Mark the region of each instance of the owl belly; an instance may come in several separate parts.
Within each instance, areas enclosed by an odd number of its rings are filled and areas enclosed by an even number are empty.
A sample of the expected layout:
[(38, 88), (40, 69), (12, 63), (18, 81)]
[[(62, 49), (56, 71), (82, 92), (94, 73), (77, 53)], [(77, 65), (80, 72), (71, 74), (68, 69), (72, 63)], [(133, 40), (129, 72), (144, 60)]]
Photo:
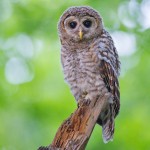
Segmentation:
[[(84, 68), (80, 69), (83, 71), (81, 72), (85, 72), (81, 75), (81, 77), (77, 79), (78, 87), (80, 89), (81, 93), (82, 96), (82, 94), (85, 95), (85, 99), (93, 99), (93, 98), (98, 96), (105, 87), (104, 82), (102, 80), (100, 75), (98, 71), (95, 71), (95, 69), (91, 68), (88, 70)], [(79, 73), (80, 75), (81, 70)]]
[(85, 99), (93, 99), (93, 98), (98, 96), (105, 87), (104, 83), (99, 73), (99, 69), (98, 71), (97, 66), (89, 66), (89, 64), (85, 64), (83, 65), (82, 63), (70, 68), (70, 71), (69, 78), (67, 78), (67, 81), (71, 88), (71, 90), (77, 101), (85, 96)]
[(70, 86), (72, 92), (76, 100), (83, 98), (83, 95), (86, 95), (86, 98), (91, 99), (94, 97), (96, 97), (101, 94), (102, 91), (106, 90), (105, 85), (100, 75), (99, 66), (100, 62), (95, 62), (92, 58), (90, 53), (84, 51), (83, 53), (75, 54), (73, 54), (66, 56), (64, 68), (65, 79)]

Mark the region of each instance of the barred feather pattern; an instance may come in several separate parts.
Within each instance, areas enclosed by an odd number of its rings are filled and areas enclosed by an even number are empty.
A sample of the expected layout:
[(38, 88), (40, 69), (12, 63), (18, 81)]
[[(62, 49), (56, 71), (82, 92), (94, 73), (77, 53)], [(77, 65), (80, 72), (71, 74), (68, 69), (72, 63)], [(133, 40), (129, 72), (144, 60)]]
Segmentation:
[(64, 46), (62, 46), (61, 56), (62, 60), (62, 64), (65, 77), (65, 79), (68, 83), (69, 84), (73, 94), (78, 102), (81, 99), (85, 96), (85, 98), (90, 99), (94, 98), (99, 95), (105, 93), (111, 93), (111, 95), (107, 105), (105, 107), (98, 120), (98, 124), (102, 125), (103, 129), (103, 138), (105, 143), (113, 139), (114, 127), (114, 119), (116, 115), (117, 115), (119, 111), (120, 105), (119, 98), (120, 100), (119, 85), (118, 79), (119, 73), (120, 63), (118, 57), (118, 55), (111, 37), (110, 36), (104, 29), (102, 33), (102, 34), (99, 38), (95, 39), (95, 42), (89, 44), (87, 47), (83, 47), (83, 49), (79, 49), (73, 48), (70, 51), (70, 47), (74, 47), (68, 44)]
[(120, 106), (120, 97), (118, 77), (119, 77), (120, 63), (118, 55), (112, 39), (108, 32), (103, 28), (100, 34), (95, 35), (95, 37), (81, 42), (75, 41), (71, 38), (67, 37), (66, 39), (67, 35), (63, 36), (62, 32), (63, 28), (59, 29), (60, 33), (61, 47), (61, 61), (64, 74), (64, 78), (69, 85), (72, 92), (77, 102), (84, 100), (91, 100), (97, 97), (102, 94), (106, 94), (110, 96), (106, 100), (106, 104), (103, 108), (98, 118), (97, 123), (102, 126), (103, 141), (106, 143), (113, 139), (115, 122), (113, 121), (119, 112)]

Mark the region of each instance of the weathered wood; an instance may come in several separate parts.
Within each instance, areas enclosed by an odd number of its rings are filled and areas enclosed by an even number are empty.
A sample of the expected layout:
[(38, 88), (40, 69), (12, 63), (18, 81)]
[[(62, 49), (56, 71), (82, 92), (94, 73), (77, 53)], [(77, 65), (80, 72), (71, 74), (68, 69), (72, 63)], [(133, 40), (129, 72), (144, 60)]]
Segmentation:
[(38, 150), (84, 150), (87, 144), (94, 127), (96, 123), (98, 117), (101, 111), (104, 104), (105, 104), (105, 100), (110, 96), (108, 95), (101, 95), (101, 96), (94, 100), (90, 101), (85, 100), (80, 103), (77, 109), (68, 119), (64, 121), (58, 130), (52, 143), (49, 147), (46, 147)]

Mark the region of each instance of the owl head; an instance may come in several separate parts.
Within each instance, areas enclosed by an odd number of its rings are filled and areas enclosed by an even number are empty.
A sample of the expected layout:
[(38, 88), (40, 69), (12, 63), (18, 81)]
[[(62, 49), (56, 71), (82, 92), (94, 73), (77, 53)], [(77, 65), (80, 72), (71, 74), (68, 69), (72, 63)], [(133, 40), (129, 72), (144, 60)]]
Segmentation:
[(101, 34), (103, 27), (102, 19), (98, 13), (98, 12), (91, 8), (92, 7), (81, 6), (79, 7), (71, 7), (64, 12), (60, 18), (60, 20), (58, 24), (59, 35), (61, 39), (70, 41), (71, 42), (80, 42), (87, 41), (96, 37)]

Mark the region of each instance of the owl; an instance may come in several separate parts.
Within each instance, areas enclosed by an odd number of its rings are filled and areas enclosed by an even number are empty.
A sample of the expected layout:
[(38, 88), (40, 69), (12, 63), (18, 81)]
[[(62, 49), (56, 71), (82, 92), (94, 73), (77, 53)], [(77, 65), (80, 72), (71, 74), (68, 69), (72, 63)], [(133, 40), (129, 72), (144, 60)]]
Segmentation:
[(58, 25), (58, 32), (61, 44), (61, 61), (65, 80), (68, 84), (78, 104), (81, 101), (85, 100), (91, 101), (95, 98), (103, 94), (107, 94), (109, 98), (105, 99), (105, 104), (98, 118), (97, 123), (102, 126), (102, 133), (103, 141), (106, 143), (113, 140), (115, 122), (113, 121), (119, 112), (120, 106), (120, 97), (118, 77), (119, 77), (120, 63), (117, 51), (114, 45), (114, 43), (109, 33), (105, 30), (102, 19), (98, 12), (93, 9), (94, 8), (83, 6), (78, 7), (71, 7), (64, 12), (60, 18)]

